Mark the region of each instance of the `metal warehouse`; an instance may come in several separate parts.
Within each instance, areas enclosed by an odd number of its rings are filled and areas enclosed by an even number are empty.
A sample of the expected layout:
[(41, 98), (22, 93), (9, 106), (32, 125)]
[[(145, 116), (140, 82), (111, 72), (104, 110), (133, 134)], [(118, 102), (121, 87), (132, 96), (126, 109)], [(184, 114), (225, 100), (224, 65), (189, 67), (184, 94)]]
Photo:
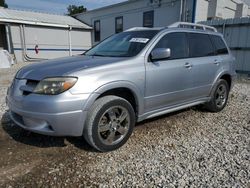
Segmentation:
[(30, 61), (36, 61), (74, 55), (82, 53), (91, 47), (91, 27), (69, 16), (49, 14), (34, 12), (16, 10), (0, 8), (0, 48), (7, 50), (16, 57), (17, 62)]
[(209, 25), (217, 28), (219, 32), (223, 33), (225, 40), (226, 40), (228, 45), (236, 59), (236, 62), (235, 67), (237, 72), (242, 73), (250, 74), (250, 61), (249, 63), (250, 55), (250, 18), (248, 17), (244, 17), (242, 18), (227, 19), (221, 20), (214, 20), (203, 22), (200, 23), (204, 24)]

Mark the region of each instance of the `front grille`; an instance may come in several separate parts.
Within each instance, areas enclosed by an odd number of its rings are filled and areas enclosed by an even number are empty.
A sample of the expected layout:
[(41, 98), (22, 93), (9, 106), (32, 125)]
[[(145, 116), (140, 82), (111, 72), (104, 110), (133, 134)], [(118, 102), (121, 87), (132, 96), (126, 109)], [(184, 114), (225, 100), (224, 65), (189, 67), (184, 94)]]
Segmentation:
[(36, 87), (39, 82), (40, 81), (32, 80), (27, 80), (26, 84), (20, 87), (20, 91), (21, 90), (23, 95), (26, 96), (32, 93)]
[(20, 115), (14, 112), (11, 112), (12, 116), (14, 119), (14, 120), (23, 125), (24, 124), (23, 119), (24, 118)]
[(26, 85), (33, 87), (33, 88), (36, 87), (39, 82), (40, 81), (32, 80), (27, 80)]

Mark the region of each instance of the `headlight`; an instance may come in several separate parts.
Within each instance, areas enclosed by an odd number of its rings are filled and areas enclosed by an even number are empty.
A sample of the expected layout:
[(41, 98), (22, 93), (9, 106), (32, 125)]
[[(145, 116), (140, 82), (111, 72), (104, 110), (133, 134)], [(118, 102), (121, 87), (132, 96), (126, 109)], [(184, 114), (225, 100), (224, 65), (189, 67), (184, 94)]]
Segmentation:
[(33, 93), (39, 94), (50, 95), (56, 95), (68, 90), (73, 87), (76, 82), (77, 82), (77, 78), (73, 77), (56, 77), (54, 78), (47, 78), (43, 80), (41, 80), (34, 90)]

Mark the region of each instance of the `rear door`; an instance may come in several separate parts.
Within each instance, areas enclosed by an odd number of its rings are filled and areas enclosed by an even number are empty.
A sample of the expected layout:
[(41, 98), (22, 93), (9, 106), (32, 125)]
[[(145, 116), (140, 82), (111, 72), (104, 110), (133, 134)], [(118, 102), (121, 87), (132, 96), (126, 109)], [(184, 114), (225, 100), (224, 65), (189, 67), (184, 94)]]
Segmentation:
[[(227, 47), (224, 41), (221, 36), (217, 35), (210, 35), (210, 37), (214, 45), (216, 51), (216, 55), (220, 57), (221, 62), (217, 62), (222, 64), (220, 65), (222, 66), (231, 66), (230, 63), (232, 60)], [(228, 67), (224, 67), (229, 70), (231, 69)]]
[(192, 89), (193, 87), (193, 98), (200, 99), (198, 98), (208, 97), (213, 82), (218, 70), (219, 70), (221, 59), (221, 57), (216, 54), (213, 44), (208, 34), (204, 33), (188, 33), (189, 53), (189, 57), (190, 57), (189, 61), (192, 65), (193, 81)]

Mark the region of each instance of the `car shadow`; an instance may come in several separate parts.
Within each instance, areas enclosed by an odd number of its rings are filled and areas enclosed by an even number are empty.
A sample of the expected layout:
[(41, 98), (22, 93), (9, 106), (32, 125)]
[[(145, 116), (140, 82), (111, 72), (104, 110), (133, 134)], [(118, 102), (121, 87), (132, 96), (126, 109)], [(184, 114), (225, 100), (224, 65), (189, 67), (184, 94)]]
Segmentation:
[(0, 122), (3, 130), (14, 140), (21, 143), (28, 145), (42, 148), (57, 147), (66, 147), (67, 145), (67, 141), (71, 144), (80, 149), (82, 149), (88, 151), (94, 151), (82, 137), (59, 137), (47, 136), (39, 134), (34, 133), (23, 129), (18, 126), (10, 119), (9, 114), (8, 112), (5, 112), (2, 117)]
[(67, 137), (66, 140), (77, 148), (83, 150), (91, 152), (99, 153), (100, 152), (96, 150), (87, 143), (83, 137)]
[(176, 111), (165, 114), (159, 116), (144, 120), (136, 124), (136, 127), (145, 125), (145, 124), (153, 122), (159, 120), (174, 116), (178, 115), (191, 110), (197, 111), (206, 112), (205, 108), (204, 110), (203, 107), (198, 105), (198, 106), (191, 107)]
[[(90, 146), (85, 140), (83, 137), (59, 137), (47, 136), (39, 134), (34, 133), (23, 129), (18, 126), (10, 119), (9, 114), (8, 112), (5, 112), (0, 121), (2, 128), (12, 139), (16, 141), (27, 145), (34, 146), (42, 148), (57, 147), (66, 147), (68, 142), (77, 148), (83, 150), (93, 152), (98, 152)], [(192, 109), (192, 110), (197, 111), (204, 111), (198, 106), (194, 107), (193, 107), (181, 110), (163, 115), (145, 120), (136, 124), (136, 127), (139, 127), (151, 122), (183, 113)]]

